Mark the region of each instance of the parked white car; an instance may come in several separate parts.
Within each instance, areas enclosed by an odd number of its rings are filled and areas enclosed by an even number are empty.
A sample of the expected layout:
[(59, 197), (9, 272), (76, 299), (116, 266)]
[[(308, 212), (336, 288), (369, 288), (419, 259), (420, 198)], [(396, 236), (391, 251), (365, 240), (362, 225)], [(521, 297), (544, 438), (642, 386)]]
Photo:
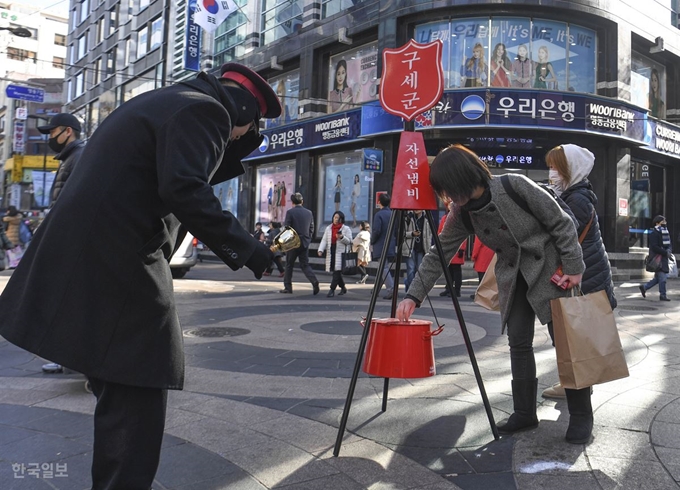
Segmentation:
[(179, 247), (171, 258), (169, 264), (171, 268), (172, 277), (176, 279), (183, 278), (186, 274), (198, 261), (198, 239), (189, 233), (187, 233)]

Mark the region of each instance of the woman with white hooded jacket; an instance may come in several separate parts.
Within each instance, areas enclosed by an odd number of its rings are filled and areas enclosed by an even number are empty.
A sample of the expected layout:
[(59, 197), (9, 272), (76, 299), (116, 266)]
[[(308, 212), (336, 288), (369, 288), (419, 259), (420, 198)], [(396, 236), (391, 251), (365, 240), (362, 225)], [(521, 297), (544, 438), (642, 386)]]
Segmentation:
[[(617, 306), (609, 261), (602, 239), (595, 207), (598, 200), (587, 178), (594, 166), (595, 156), (587, 149), (571, 143), (555, 147), (546, 154), (546, 163), (549, 169), (550, 187), (570, 208), (578, 222), (577, 232), (580, 235), (592, 218), (592, 223), (581, 245), (586, 268), (582, 278), (581, 289), (584, 294), (605, 290), (613, 310)], [(566, 398), (565, 389), (558, 383), (543, 392), (542, 396), (546, 398)], [(587, 405), (590, 406), (588, 388)]]
[(332, 224), (326, 227), (318, 249), (318, 255), (322, 256), (326, 251), (325, 270), (333, 273), (329, 291), (326, 297), (334, 297), (336, 287), (340, 286), (341, 290), (339, 295), (343, 295), (347, 293), (346, 286), (342, 274), (342, 254), (352, 244), (352, 233), (350, 228), (345, 225), (345, 215), (340, 211), (336, 211), (333, 215), (332, 220)]

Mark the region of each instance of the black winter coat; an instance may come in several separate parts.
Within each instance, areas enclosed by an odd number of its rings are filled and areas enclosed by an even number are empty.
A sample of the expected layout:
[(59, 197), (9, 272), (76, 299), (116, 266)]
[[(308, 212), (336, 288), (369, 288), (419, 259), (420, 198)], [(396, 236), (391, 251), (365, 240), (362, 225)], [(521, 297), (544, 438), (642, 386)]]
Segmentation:
[(60, 193), (79, 160), (85, 145), (84, 141), (76, 140), (69, 144), (57, 155), (54, 158), (61, 161), (61, 162), (54, 181), (51, 192), (51, 206), (58, 198)]
[[(583, 259), (586, 266), (582, 281), (581, 288), (584, 294), (605, 290), (613, 310), (617, 305), (609, 260), (601, 236), (596, 212), (592, 224), (582, 243)], [(593, 191), (592, 186), (587, 179), (572, 186), (562, 193), (561, 198), (571, 209), (578, 222), (577, 229), (579, 236), (590, 220), (597, 203), (597, 197)]]
[(142, 387), (181, 389), (185, 375), (182, 333), (174, 301), (172, 279), (168, 261), (180, 237), (180, 222), (235, 271), (252, 258), (270, 260), (270, 252), (241, 227), (234, 215), (223, 210), (210, 185), (244, 172), (240, 159), (258, 147), (262, 137), (253, 132), (228, 145), (232, 121), (238, 116), (233, 101), (213, 76), (202, 74), (195, 80), (144, 93), (123, 104), (104, 120), (86, 145), (76, 171), (72, 174), (50, 213), (38, 229), (18, 268), (14, 272), (0, 299), (0, 335), (28, 351), (82, 373), (106, 381)]
[(654, 255), (661, 255), (661, 271), (667, 274), (670, 272), (669, 265), (669, 256), (672, 252), (671, 245), (663, 245), (663, 233), (655, 228), (652, 228), (649, 237), (649, 253), (650, 257)]

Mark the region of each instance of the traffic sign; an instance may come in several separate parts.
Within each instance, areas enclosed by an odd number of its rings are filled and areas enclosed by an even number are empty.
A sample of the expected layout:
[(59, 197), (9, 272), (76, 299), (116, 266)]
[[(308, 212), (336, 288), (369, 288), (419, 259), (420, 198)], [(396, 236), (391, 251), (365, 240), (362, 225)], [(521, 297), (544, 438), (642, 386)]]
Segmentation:
[(42, 89), (17, 85), (9, 84), (6, 88), (6, 93), (7, 97), (17, 99), (33, 102), (43, 103), (44, 97), (45, 91)]

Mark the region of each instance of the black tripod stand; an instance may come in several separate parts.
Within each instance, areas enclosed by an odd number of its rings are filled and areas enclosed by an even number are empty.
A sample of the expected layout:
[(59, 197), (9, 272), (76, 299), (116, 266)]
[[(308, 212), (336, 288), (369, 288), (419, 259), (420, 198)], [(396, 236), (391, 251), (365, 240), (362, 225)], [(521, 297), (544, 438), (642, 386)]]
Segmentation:
[[(456, 314), (484, 405), (494, 438), (499, 440), (499, 435), (477, 363), (473, 349), (458, 300), (453, 287), (453, 283), (443, 254), (443, 250), (437, 234), (433, 233), (434, 241), (446, 280), (446, 286), (451, 296)], [(334, 456), (338, 457), (342, 442), (359, 373), (370, 330), (376, 303), (382, 284), (382, 280), (377, 278), (372, 293), (356, 360), (334, 448)], [(382, 278), (383, 271), (385, 266), (390, 238), (394, 232), (395, 223), (398, 223), (396, 265), (395, 283), (392, 297), (391, 310), (391, 317), (395, 318), (398, 295), (398, 271), (400, 270), (403, 245), (405, 236), (405, 210), (397, 209), (392, 211), (387, 231), (386, 242), (381, 255), (378, 267), (378, 278)], [(384, 378), (382, 405), (382, 412), (386, 411), (389, 385), (389, 378)], [(431, 231), (437, 230), (431, 210), (425, 211)]]

